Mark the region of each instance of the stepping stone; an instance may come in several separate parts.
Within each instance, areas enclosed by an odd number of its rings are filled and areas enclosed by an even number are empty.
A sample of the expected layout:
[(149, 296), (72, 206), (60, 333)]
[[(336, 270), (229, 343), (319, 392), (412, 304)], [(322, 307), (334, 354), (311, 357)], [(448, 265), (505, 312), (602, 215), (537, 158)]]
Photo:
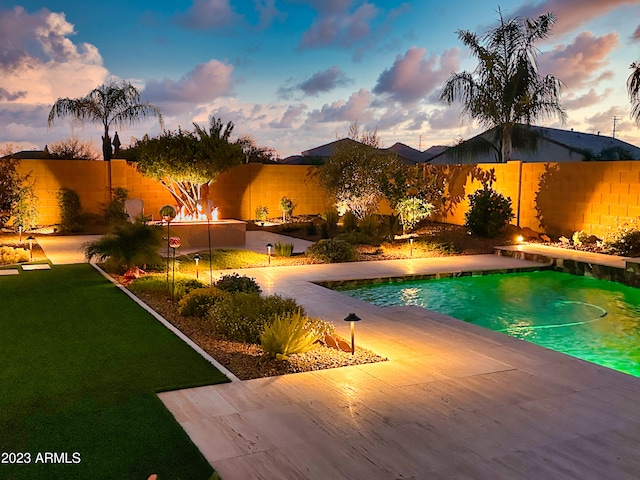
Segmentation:
[(22, 265), (22, 269), (25, 271), (42, 270), (50, 270), (51, 268), (49, 264), (48, 263), (46, 264), (38, 264)]
[(0, 276), (17, 275), (20, 273), (19, 270), (15, 269), (0, 269)]

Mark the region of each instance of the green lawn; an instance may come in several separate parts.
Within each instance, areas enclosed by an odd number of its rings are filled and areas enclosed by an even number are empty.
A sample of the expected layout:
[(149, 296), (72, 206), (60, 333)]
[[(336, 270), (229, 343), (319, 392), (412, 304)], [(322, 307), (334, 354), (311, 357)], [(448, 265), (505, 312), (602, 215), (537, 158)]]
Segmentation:
[[(214, 472), (154, 393), (159, 391), (228, 381), (224, 376), (91, 267), (86, 265), (53, 266), (51, 271), (22, 272), (16, 276), (0, 276), (0, 455), (10, 452), (29, 452), (32, 463), (20, 465), (1, 463), (9, 457), (0, 458), (0, 479), (145, 479), (156, 472), (160, 480), (179, 479), (208, 479)], [(68, 464), (36, 463), (38, 453), (48, 453), (67, 453), (69, 462), (79, 455), (80, 462)]]

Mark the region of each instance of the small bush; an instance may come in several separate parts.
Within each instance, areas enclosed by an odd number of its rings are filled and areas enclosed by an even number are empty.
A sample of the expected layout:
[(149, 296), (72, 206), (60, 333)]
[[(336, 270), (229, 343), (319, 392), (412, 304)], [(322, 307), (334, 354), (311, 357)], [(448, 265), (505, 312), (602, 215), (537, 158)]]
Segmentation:
[(262, 290), (254, 279), (246, 276), (241, 276), (236, 273), (228, 275), (225, 275), (216, 282), (215, 285), (218, 289), (231, 293), (251, 293), (260, 294)]
[(18, 263), (27, 262), (30, 260), (30, 254), (28, 250), (21, 248), (17, 248), (5, 246), (1, 246), (0, 249), (0, 265), (6, 265)]
[(62, 233), (79, 233), (82, 229), (82, 213), (79, 195), (73, 190), (63, 187), (57, 192), (57, 199), (61, 214), (61, 218), (60, 229)]
[(615, 255), (635, 257), (640, 256), (640, 230), (627, 224), (623, 224), (614, 232), (606, 236), (603, 240), (603, 247)]
[(325, 263), (336, 263), (352, 261), (356, 259), (356, 251), (353, 245), (343, 240), (337, 239), (322, 239), (309, 246), (306, 251), (307, 256), (315, 260), (321, 261)]
[(187, 278), (181, 278), (176, 280), (173, 282), (173, 300), (181, 300), (185, 296), (195, 289), (205, 288), (206, 284), (197, 279)]
[(386, 241), (394, 242), (395, 236), (400, 234), (402, 230), (402, 226), (400, 222), (399, 216), (395, 215), (388, 215), (383, 218), (381, 228), (382, 226), (382, 230), (381, 234)]
[(283, 221), (286, 221), (287, 216), (290, 218), (293, 214), (294, 209), (296, 205), (293, 201), (285, 196), (283, 196), (279, 202), (279, 207), (283, 214)]
[(376, 215), (368, 215), (358, 222), (358, 226), (359, 230), (369, 236), (374, 237), (378, 235), (380, 224), (380, 218)]
[(347, 232), (342, 233), (333, 238), (336, 240), (342, 240), (352, 245), (373, 245), (377, 246), (381, 244), (380, 243), (379, 238), (362, 231), (351, 230)]
[(299, 311), (304, 315), (304, 310), (293, 299), (283, 298), (277, 295), (272, 295), (263, 297), (255, 293), (236, 293), (220, 299), (209, 311), (208, 317), (215, 331), (229, 340), (251, 343), (259, 343), (259, 336), (264, 330), (265, 326), (271, 323), (275, 316)]
[(269, 211), (267, 206), (259, 205), (258, 205), (255, 210), (255, 216), (256, 220), (260, 222), (264, 222), (267, 220)]
[(585, 244), (588, 240), (590, 236), (589, 234), (582, 230), (573, 233), (572, 238), (573, 244), (579, 246)]
[(182, 297), (179, 303), (180, 314), (184, 316), (202, 317), (206, 316), (209, 311), (216, 303), (230, 294), (215, 287), (207, 287), (205, 288), (197, 288), (192, 290)]
[(328, 209), (323, 216), (324, 221), (323, 228), (326, 228), (326, 232), (327, 236), (322, 238), (328, 238), (335, 235), (337, 228), (339, 217), (338, 211), (335, 209)]
[(500, 234), (504, 229), (508, 223), (514, 217), (510, 199), (497, 192), (487, 185), (482, 189), (478, 190), (469, 196), (469, 209), (465, 215), (465, 226), (474, 234), (484, 237), (493, 238)]
[(287, 257), (291, 257), (293, 253), (294, 245), (293, 243), (285, 243), (278, 241), (274, 246), (274, 251), (277, 256)]
[(104, 218), (108, 225), (113, 228), (123, 223), (128, 221), (128, 216), (125, 210), (125, 203), (128, 198), (128, 193), (127, 189), (120, 187), (116, 187), (113, 191), (112, 199), (106, 207), (104, 211)]
[(356, 229), (358, 224), (358, 219), (352, 212), (348, 211), (343, 215), (342, 219), (343, 229), (347, 232), (352, 231)]
[(275, 357), (279, 360), (287, 360), (290, 355), (301, 353), (305, 353), (317, 347), (316, 342), (322, 337), (320, 333), (311, 329), (310, 326), (311, 320), (307, 315), (302, 315), (298, 312), (284, 314), (275, 316), (271, 324), (266, 326), (264, 331), (260, 336), (260, 343), (263, 350), (267, 353)]
[(401, 200), (396, 206), (396, 208), (400, 215), (400, 220), (404, 231), (412, 231), (416, 225), (422, 220), (428, 218), (431, 214), (433, 210), (433, 205), (422, 199), (417, 197), (408, 197)]

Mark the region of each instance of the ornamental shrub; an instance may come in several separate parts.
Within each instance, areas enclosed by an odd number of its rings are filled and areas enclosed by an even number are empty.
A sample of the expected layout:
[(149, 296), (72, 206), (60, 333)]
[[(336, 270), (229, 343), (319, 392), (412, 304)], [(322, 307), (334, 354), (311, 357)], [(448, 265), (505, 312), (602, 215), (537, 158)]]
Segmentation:
[(274, 246), (274, 251), (277, 256), (286, 257), (291, 257), (293, 253), (294, 245), (293, 243), (285, 243), (278, 241)]
[(256, 220), (260, 222), (264, 222), (267, 220), (269, 211), (267, 206), (259, 205), (258, 205), (255, 210), (255, 214)]
[(308, 316), (303, 315), (298, 311), (293, 313), (287, 313), (275, 316), (271, 324), (267, 325), (260, 337), (260, 343), (263, 350), (274, 357), (279, 360), (287, 360), (291, 354), (305, 353), (317, 347), (317, 342), (324, 336), (318, 331), (310, 328), (311, 320)]
[(604, 237), (603, 244), (604, 249), (615, 255), (634, 257), (640, 256), (640, 230), (633, 226), (626, 224), (624, 224), (619, 226), (617, 230)]
[(204, 288), (197, 288), (189, 292), (180, 300), (179, 304), (180, 314), (184, 316), (204, 317), (216, 303), (230, 294), (215, 287), (206, 287)]
[(482, 189), (478, 190), (469, 196), (469, 209), (465, 215), (465, 225), (471, 233), (484, 237), (492, 238), (500, 234), (509, 222), (514, 216), (511, 204), (511, 199), (497, 192), (487, 185)]
[(309, 246), (306, 251), (307, 256), (312, 259), (327, 263), (338, 263), (352, 261), (356, 260), (356, 251), (354, 246), (344, 240), (333, 238), (335, 239), (323, 239), (316, 242)]
[(293, 214), (294, 209), (296, 205), (292, 200), (285, 196), (283, 196), (279, 202), (279, 207), (283, 214), (283, 223), (288, 217), (290, 218)]
[(57, 198), (61, 214), (61, 219), (60, 228), (62, 233), (79, 233), (82, 229), (82, 213), (79, 195), (73, 190), (63, 187), (57, 192)]
[(236, 273), (222, 276), (214, 285), (219, 289), (231, 293), (236, 293), (240, 292), (245, 293), (252, 293), (259, 294), (261, 293), (261, 289), (257, 282), (252, 278), (245, 276), (241, 276)]
[(26, 262), (30, 261), (30, 254), (28, 250), (21, 248), (17, 248), (6, 246), (0, 246), (0, 265), (5, 265)]
[(229, 340), (250, 343), (259, 343), (259, 337), (267, 325), (271, 324), (275, 316), (299, 311), (304, 315), (306, 311), (293, 299), (280, 297), (279, 295), (261, 296), (255, 293), (236, 293), (222, 298), (213, 305), (207, 316), (215, 332)]
[(398, 202), (396, 206), (396, 209), (399, 213), (401, 223), (404, 231), (411, 231), (420, 221), (429, 217), (433, 210), (433, 205), (422, 199), (417, 197), (407, 197)]

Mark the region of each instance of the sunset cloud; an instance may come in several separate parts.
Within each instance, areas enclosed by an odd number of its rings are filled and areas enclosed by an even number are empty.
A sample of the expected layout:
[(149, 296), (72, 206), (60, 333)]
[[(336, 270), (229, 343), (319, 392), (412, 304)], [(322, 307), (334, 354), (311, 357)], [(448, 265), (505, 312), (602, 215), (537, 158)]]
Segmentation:
[(280, 88), (278, 92), (279, 96), (286, 99), (292, 97), (295, 91), (300, 90), (306, 95), (315, 96), (319, 94), (328, 92), (340, 86), (344, 86), (353, 83), (336, 65), (326, 70), (314, 73), (311, 77), (301, 82), (294, 85), (288, 85)]
[(144, 89), (144, 94), (150, 101), (158, 103), (172, 102), (197, 104), (211, 102), (217, 98), (228, 95), (231, 91), (234, 66), (211, 59), (208, 63), (200, 64), (177, 81), (166, 79), (162, 81), (150, 80)]
[(425, 48), (413, 47), (406, 52), (404, 56), (398, 55), (393, 65), (379, 76), (373, 92), (377, 94), (384, 94), (403, 104), (411, 104), (424, 99), (430, 94), (441, 87), (453, 71), (457, 70), (459, 66), (460, 51), (457, 47), (446, 51), (441, 55), (432, 55), (427, 58)]
[(373, 112), (370, 107), (374, 96), (366, 89), (362, 87), (359, 91), (352, 94), (347, 101), (339, 100), (322, 106), (321, 109), (311, 112), (309, 116), (310, 121), (319, 123), (332, 122), (352, 122), (357, 121), (366, 122), (373, 118)]
[(185, 14), (179, 14), (175, 16), (176, 23), (186, 28), (201, 30), (212, 29), (230, 26), (242, 20), (242, 16), (233, 11), (228, 0), (194, 0), (192, 4)]
[(611, 71), (603, 69), (609, 64), (609, 55), (619, 44), (619, 39), (617, 33), (612, 33), (598, 37), (594, 36), (591, 32), (581, 32), (570, 45), (557, 45), (551, 50), (539, 56), (539, 65), (541, 74), (552, 74), (563, 82), (568, 90), (573, 90), (589, 86), (595, 81), (604, 79), (612, 75)]
[(557, 22), (552, 30), (554, 34), (564, 34), (576, 29), (597, 18), (601, 17), (614, 10), (622, 6), (629, 5), (637, 5), (637, 0), (547, 0), (536, 5), (526, 5), (515, 11), (515, 15), (523, 17), (534, 17), (551, 11), (555, 15)]

